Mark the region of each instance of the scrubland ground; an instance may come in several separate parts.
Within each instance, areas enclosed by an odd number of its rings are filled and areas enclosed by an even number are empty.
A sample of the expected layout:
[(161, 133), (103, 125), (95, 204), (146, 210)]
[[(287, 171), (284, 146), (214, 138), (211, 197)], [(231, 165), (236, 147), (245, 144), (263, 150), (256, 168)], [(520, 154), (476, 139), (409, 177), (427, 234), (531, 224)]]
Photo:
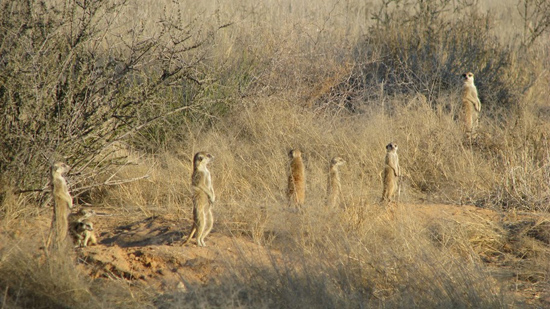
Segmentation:
[[(56, 115), (43, 118), (67, 123), (43, 138), (39, 125), (28, 133), (22, 123), (33, 120), (23, 112), (2, 122), (9, 134), (2, 140), (4, 147), (16, 126), (22, 140), (3, 154), (0, 233), (0, 298), (4, 308), (57, 307), (159, 307), (342, 308), (375, 307), (463, 308), (550, 307), (550, 89), (548, 20), (550, 9), (544, 1), (483, 1), (468, 3), (443, 1), (257, 1), (167, 2), (155, 6), (144, 0), (102, 11), (89, 23), (110, 27), (95, 40), (87, 40), (76, 63), (115, 63), (81, 76), (78, 70), (58, 75), (63, 87), (33, 87), (24, 97), (39, 101), (33, 94), (43, 94), (45, 103), (53, 99)], [(99, 245), (56, 253), (44, 249), (52, 213), (47, 190), (46, 156), (62, 155), (75, 170), (68, 178), (77, 205), (93, 208), (98, 214), (94, 220)], [(193, 153), (206, 150), (215, 156), (211, 169), (216, 196), (214, 229), (203, 248), (181, 245), (191, 226), (190, 179)], [(460, 123), (460, 74), (469, 71), (475, 74), (482, 105), (479, 133), (472, 139), (465, 139)], [(300, 148), (306, 165), (306, 203), (300, 212), (287, 208), (288, 150)], [(385, 144), (396, 141), (402, 173), (397, 204), (380, 205)], [(341, 169), (342, 190), (338, 208), (325, 207), (328, 164), (333, 156), (342, 156), (347, 162)], [(41, 108), (19, 102), (23, 87), (3, 75), (1, 93), (11, 110)], [(142, 64), (150, 49), (137, 56), (116, 46), (133, 46), (134, 50), (169, 39), (159, 57)], [(66, 96), (70, 102), (107, 102), (94, 108), (59, 107)], [(73, 130), (84, 114), (98, 122), (81, 130)], [(40, 151), (22, 146), (30, 140), (50, 146)], [(199, 42), (187, 46), (189, 53), (180, 58), (178, 42)], [(112, 68), (114, 74), (107, 79), (94, 79)], [(81, 93), (78, 83), (98, 85)], [(136, 72), (119, 83), (126, 72)], [(81, 25), (85, 18), (71, 20)], [(25, 190), (32, 185), (43, 190)]]

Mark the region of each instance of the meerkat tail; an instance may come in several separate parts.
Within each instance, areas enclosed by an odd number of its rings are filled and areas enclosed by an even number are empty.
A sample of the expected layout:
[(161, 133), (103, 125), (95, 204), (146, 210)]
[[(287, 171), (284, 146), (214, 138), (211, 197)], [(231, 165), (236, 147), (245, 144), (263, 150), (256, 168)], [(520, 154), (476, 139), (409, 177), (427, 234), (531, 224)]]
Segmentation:
[(196, 226), (194, 224), (193, 227), (189, 234), (189, 235), (184, 243), (185, 244), (189, 243), (191, 239), (192, 239), (195, 234), (197, 230)]

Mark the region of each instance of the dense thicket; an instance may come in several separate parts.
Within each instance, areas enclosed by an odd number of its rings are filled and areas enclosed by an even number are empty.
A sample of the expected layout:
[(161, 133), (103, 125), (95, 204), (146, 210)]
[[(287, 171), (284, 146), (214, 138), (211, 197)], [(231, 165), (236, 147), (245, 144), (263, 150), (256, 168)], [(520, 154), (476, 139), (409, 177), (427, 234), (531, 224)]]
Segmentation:
[(210, 40), (218, 26), (204, 29), (191, 22), (183, 23), (177, 12), (165, 12), (162, 19), (157, 21), (158, 31), (148, 34), (136, 19), (130, 24), (123, 24), (117, 19), (125, 3), (104, 0), (100, 1), (2, 1), (0, 9), (0, 108), (1, 117), (0, 156), (0, 171), (5, 181), (20, 190), (41, 190), (47, 183), (47, 169), (53, 160), (63, 160), (82, 174), (72, 181), (76, 190), (91, 177), (97, 177), (108, 167), (122, 162), (113, 153), (113, 145), (158, 119), (177, 112), (191, 113), (202, 111), (198, 103), (207, 75), (201, 64), (204, 54), (200, 46)]

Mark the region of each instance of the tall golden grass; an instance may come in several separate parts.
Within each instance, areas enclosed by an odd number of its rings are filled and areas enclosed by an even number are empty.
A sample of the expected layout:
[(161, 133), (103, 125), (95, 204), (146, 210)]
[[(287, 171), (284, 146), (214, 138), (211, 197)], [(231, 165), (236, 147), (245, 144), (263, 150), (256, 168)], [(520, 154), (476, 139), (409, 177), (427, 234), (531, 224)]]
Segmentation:
[[(486, 58), (469, 61), (484, 98), (480, 132), (473, 141), (465, 140), (459, 121), (460, 105), (458, 72), (466, 67), (452, 67), (446, 59), (460, 54), (444, 50), (433, 68), (437, 78), (429, 79), (429, 63), (412, 62), (414, 52), (423, 47), (399, 39), (406, 31), (395, 19), (384, 35), (371, 40), (376, 22), (371, 17), (381, 9), (380, 1), (252, 1), (226, 1), (134, 2), (119, 14), (120, 29), (139, 26), (153, 33), (162, 14), (175, 14), (183, 21), (203, 20), (204, 31), (217, 24), (232, 21), (233, 25), (218, 32), (206, 48), (206, 64), (215, 80), (205, 91), (210, 114), (198, 118), (173, 116), (138, 133), (129, 142), (129, 156), (137, 162), (116, 172), (124, 180), (149, 174), (147, 179), (91, 192), (93, 204), (142, 215), (169, 214), (182, 218), (191, 218), (189, 186), (193, 153), (206, 150), (216, 157), (211, 169), (217, 198), (215, 232), (247, 237), (267, 248), (281, 251), (269, 265), (258, 265), (244, 256), (241, 264), (232, 265), (229, 274), (208, 286), (192, 286), (189, 292), (148, 295), (132, 305), (168, 307), (229, 307), (354, 308), (358, 307), (503, 308), (514, 303), (505, 286), (493, 277), (480, 257), (506, 251), (507, 234), (505, 227), (488, 221), (465, 226), (452, 222), (425, 220), (413, 206), (418, 203), (472, 204), (504, 213), (512, 210), (547, 213), (550, 196), (548, 88), (550, 61), (544, 37), (528, 50), (519, 46), (515, 24), (522, 22), (515, 12), (515, 1), (481, 1), (481, 5), (465, 8), (481, 15), (477, 20), (447, 12), (441, 22), (461, 20), (478, 21), (488, 42), (506, 57), (494, 60), (486, 49), (479, 50)], [(17, 284), (24, 296), (9, 294), (4, 300), (14, 307), (37, 306), (38, 302), (17, 303), (18, 297), (46, 298), (50, 306), (85, 307), (96, 299), (108, 306), (117, 306), (128, 294), (101, 299), (104, 289), (80, 282), (82, 289), (72, 290), (73, 280), (60, 284), (46, 272), (32, 272), (41, 266), (26, 249), (9, 251), (5, 245), (0, 254), (0, 287), (7, 291)], [(288, 166), (286, 153), (292, 148), (300, 148), (305, 157), (307, 186), (304, 212), (297, 214), (286, 210), (285, 192)], [(403, 175), (398, 204), (392, 211), (377, 205), (382, 193), (381, 178), (386, 143), (396, 141)], [(342, 169), (342, 202), (338, 210), (327, 209), (324, 202), (329, 159), (338, 154), (348, 162)], [(550, 252), (545, 246), (529, 251), (537, 258), (521, 271), (549, 273)], [(4, 226), (13, 226), (20, 215), (13, 197), (3, 200)], [(383, 76), (379, 68), (387, 63), (392, 50), (400, 57), (391, 58), (391, 64), (402, 67)], [(78, 271), (65, 262), (62, 277), (82, 280)], [(56, 300), (42, 292), (52, 286), (68, 292)], [(394, 1), (413, 12), (418, 9), (419, 1)], [(503, 74), (496, 76), (479, 75), (476, 68), (490, 75), (492, 68)], [(372, 47), (375, 42), (387, 44), (378, 50)], [(17, 270), (17, 276), (10, 275), (9, 269)], [(427, 81), (423, 86), (410, 81)], [(368, 69), (378, 65), (376, 74)], [(486, 9), (496, 13), (483, 15)]]

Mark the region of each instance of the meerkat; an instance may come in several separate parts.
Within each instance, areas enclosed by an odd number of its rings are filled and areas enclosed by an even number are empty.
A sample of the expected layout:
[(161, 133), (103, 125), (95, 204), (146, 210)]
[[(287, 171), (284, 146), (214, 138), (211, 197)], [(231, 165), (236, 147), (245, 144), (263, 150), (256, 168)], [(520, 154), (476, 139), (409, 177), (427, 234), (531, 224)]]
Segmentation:
[(71, 213), (68, 218), (69, 224), (69, 233), (73, 236), (73, 240), (77, 243), (75, 247), (83, 246), (84, 248), (91, 241), (92, 244), (97, 244), (97, 239), (93, 227), (93, 223), (89, 220), (96, 215), (95, 210), (82, 208), (75, 213)]
[(462, 75), (463, 80), (464, 80), (461, 98), (462, 98), (464, 123), (464, 128), (468, 137), (472, 136), (477, 128), (479, 121), (479, 114), (481, 110), (481, 104), (478, 95), (477, 89), (474, 83), (474, 73), (469, 72)]
[(197, 245), (201, 247), (206, 246), (204, 240), (211, 230), (213, 226), (213, 221), (212, 206), (216, 199), (212, 183), (211, 174), (207, 167), (208, 164), (213, 161), (214, 156), (205, 152), (199, 152), (195, 154), (193, 161), (193, 170), (191, 182), (191, 188), (193, 204), (193, 225), (188, 237), (184, 244), (187, 244), (196, 233), (196, 237)]
[(70, 213), (68, 218), (69, 222), (69, 223), (74, 222), (81, 222), (92, 217), (96, 215), (95, 211), (91, 209), (81, 208), (75, 213)]
[(300, 207), (303, 206), (305, 199), (305, 169), (302, 158), (302, 154), (300, 150), (294, 149), (289, 152), (288, 155), (291, 161), (290, 164), (290, 174), (288, 178), (288, 187), (287, 194), (289, 201), (289, 206), (296, 206)]
[(54, 201), (54, 211), (50, 234), (48, 238), (48, 246), (52, 245), (55, 247), (60, 247), (67, 237), (68, 225), (68, 217), (70, 209), (73, 207), (72, 197), (69, 193), (67, 183), (64, 175), (70, 168), (68, 165), (62, 162), (55, 162), (51, 168), (51, 178), (52, 190)]
[(76, 243), (75, 248), (80, 247), (87, 247), (88, 244), (95, 245), (97, 244), (97, 240), (94, 233), (93, 223), (86, 220), (79, 222), (74, 222), (71, 228), (71, 235)]
[(393, 201), (393, 196), (397, 190), (398, 184), (398, 178), (401, 174), (397, 152), (398, 147), (396, 143), (390, 142), (386, 147), (385, 165), (383, 173), (383, 190), (381, 202), (386, 202), (388, 203)]
[(326, 203), (328, 207), (334, 207), (337, 203), (337, 201), (341, 192), (340, 173), (338, 167), (345, 164), (345, 160), (340, 157), (335, 157), (330, 161), (329, 168)]
[(69, 171), (70, 167), (66, 164), (61, 162), (55, 162), (52, 167), (52, 180), (54, 201), (56, 205), (65, 204), (69, 209), (73, 209), (73, 203), (72, 198), (69, 192), (67, 182), (65, 178), (65, 173)]

